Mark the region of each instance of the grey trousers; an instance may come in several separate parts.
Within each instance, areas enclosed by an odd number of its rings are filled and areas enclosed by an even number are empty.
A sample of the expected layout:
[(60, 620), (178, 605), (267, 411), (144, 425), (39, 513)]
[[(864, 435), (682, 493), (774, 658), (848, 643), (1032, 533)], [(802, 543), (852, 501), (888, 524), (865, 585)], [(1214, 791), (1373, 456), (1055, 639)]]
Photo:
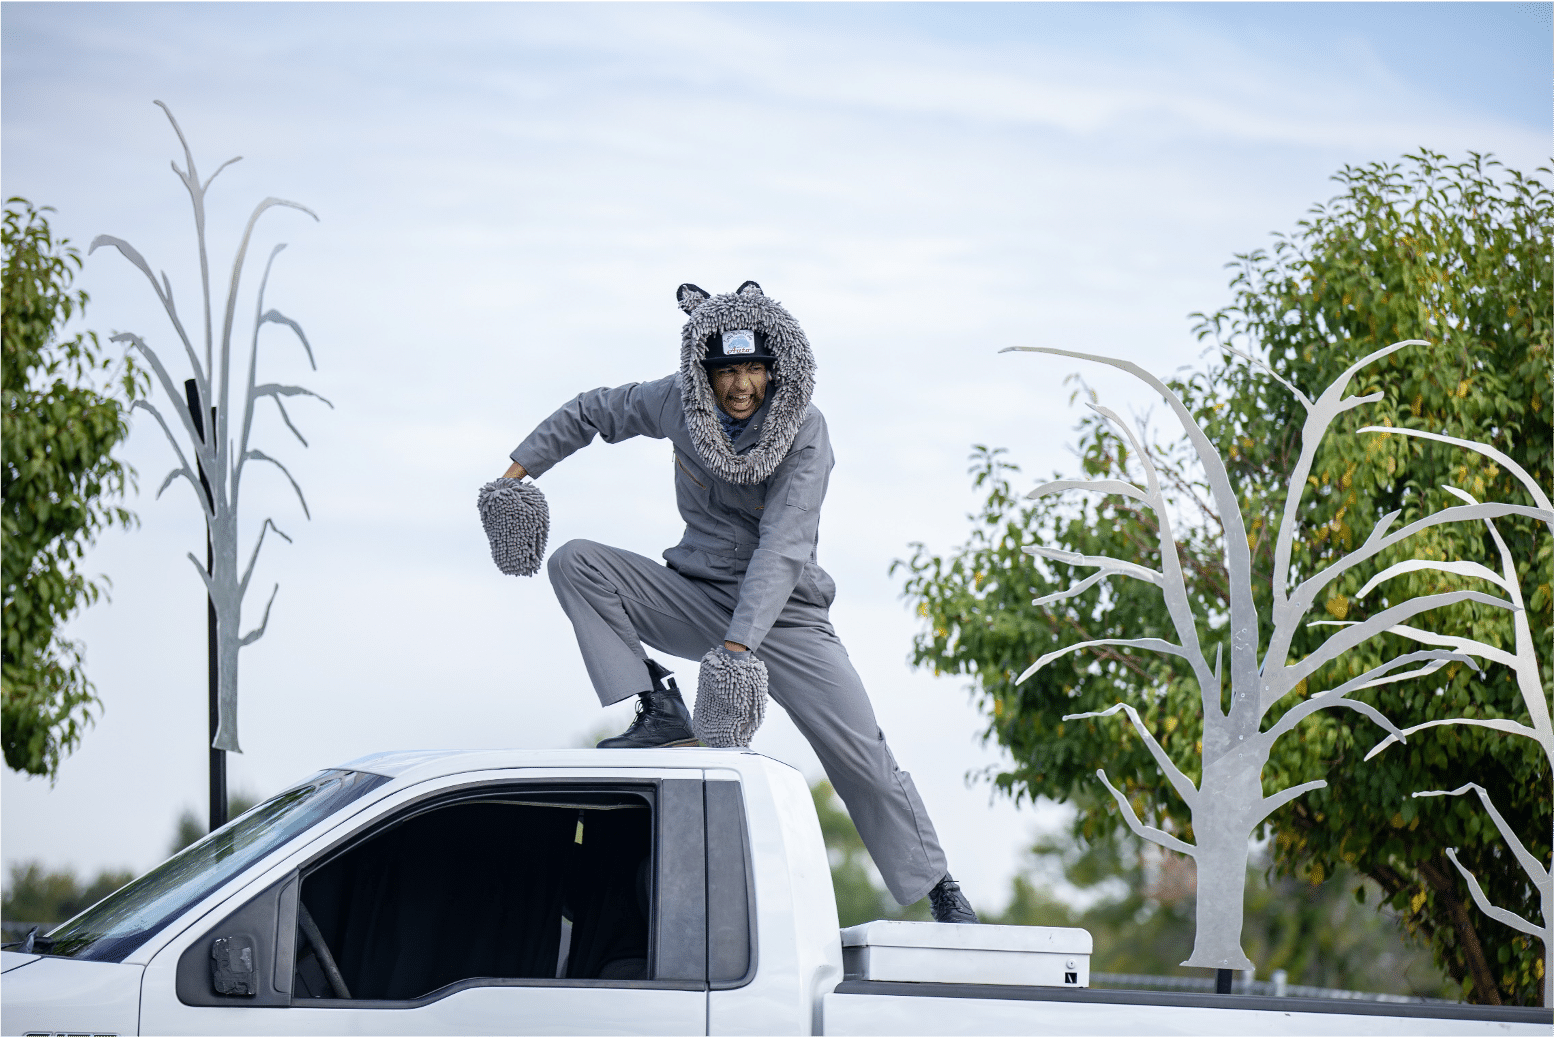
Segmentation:
[[(790, 599), (756, 654), (768, 667), (770, 697), (782, 706), (815, 751), (833, 787), (841, 797), (892, 896), (904, 906), (923, 898), (946, 872), (947, 864), (935, 831), (910, 776), (896, 765), (862, 684), (830, 622), (827, 610)], [(607, 705), (649, 690), (643, 643), (681, 659), (698, 660), (723, 638), (737, 601), (739, 582), (693, 579), (640, 555), (584, 540), (573, 540), (551, 554), (547, 568), (558, 598), (573, 624), (585, 664), (601, 703)]]

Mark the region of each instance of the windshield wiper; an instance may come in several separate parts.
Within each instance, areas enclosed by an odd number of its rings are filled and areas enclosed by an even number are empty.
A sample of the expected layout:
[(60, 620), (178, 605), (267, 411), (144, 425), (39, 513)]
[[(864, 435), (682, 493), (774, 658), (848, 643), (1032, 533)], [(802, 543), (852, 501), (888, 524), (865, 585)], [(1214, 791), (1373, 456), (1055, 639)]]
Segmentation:
[(42, 926), (33, 926), (22, 940), (0, 945), (0, 949), (27, 954), (47, 954), (53, 949), (53, 942), (48, 936), (38, 935)]

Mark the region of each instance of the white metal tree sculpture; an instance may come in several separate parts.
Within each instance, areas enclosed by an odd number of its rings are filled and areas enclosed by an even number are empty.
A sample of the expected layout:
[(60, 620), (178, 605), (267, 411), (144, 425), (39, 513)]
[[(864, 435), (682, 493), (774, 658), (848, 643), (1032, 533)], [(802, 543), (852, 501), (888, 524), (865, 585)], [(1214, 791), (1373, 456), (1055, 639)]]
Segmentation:
[(305, 515), (311, 517), (299, 485), (281, 462), (250, 445), (256, 403), (266, 397), (273, 399), (287, 428), (306, 446), (307, 442), (289, 418), (283, 397), (319, 395), (299, 386), (256, 382), (260, 327), (270, 322), (290, 328), (302, 343), (310, 364), (316, 369), (311, 347), (299, 324), (275, 310), (264, 310), (264, 292), (275, 257), (285, 246), (277, 244), (269, 255), (259, 286), (236, 438), (232, 434), (232, 336), (239, 286), (249, 242), (259, 217), (271, 207), (288, 207), (318, 217), (301, 204), (271, 197), (261, 201), (251, 214), (233, 262), (219, 340), (213, 337), (210, 275), (205, 232), (205, 195), (216, 175), (239, 158), (230, 159), (202, 182), (186, 139), (168, 107), (159, 101), (183, 148), (187, 169), (171, 166), (189, 193), (194, 213), (204, 304), (203, 363), (175, 306), (171, 284), (164, 272), (159, 281), (141, 254), (126, 241), (106, 234), (95, 237), (90, 249), (112, 245), (146, 276), (169, 318), (189, 362), (196, 398), (184, 405), (178, 386), (157, 352), (136, 333), (115, 334), (112, 341), (127, 342), (145, 356), (168, 399), (187, 443), (187, 452), (162, 412), (146, 400), (135, 400), (135, 406), (147, 410), (161, 426), (177, 458), (177, 465), (160, 485), (158, 496), (178, 477), (187, 480), (200, 503), (209, 533), (212, 559), (209, 572), (192, 552), (188, 556), (204, 582), (216, 615), (219, 723), (212, 747), (239, 752), (237, 717), (237, 667), (239, 650), (263, 637), (278, 586), (273, 589), (258, 627), (245, 634), (239, 634), (242, 604), (267, 530), (289, 540), (268, 516), (261, 525), (246, 564), (239, 573), (238, 496), (247, 461), (269, 462), (282, 471), (296, 493)]
[(1093, 408), (1127, 436), (1144, 470), (1146, 486), (1119, 480), (1063, 480), (1038, 486), (1029, 497), (1076, 489), (1129, 496), (1154, 510), (1159, 526), (1160, 570), (1120, 560), (1037, 547), (1024, 550), (1053, 561), (1098, 569), (1092, 576), (1036, 604), (1071, 597), (1114, 575), (1141, 579), (1161, 588), (1179, 643), (1160, 638), (1110, 639), (1077, 643), (1041, 657), (1018, 678), (1023, 681), (1059, 657), (1096, 645), (1118, 645), (1183, 658), (1200, 688), (1203, 722), (1201, 782), (1197, 785), (1170, 759), (1131, 704), (1121, 703), (1101, 712), (1070, 715), (1066, 720), (1126, 713), (1156, 762), (1191, 811), (1193, 843), (1142, 822), (1102, 769), (1097, 775), (1119, 805), (1125, 822), (1140, 837), (1193, 858), (1198, 874), (1195, 944), (1186, 966), (1225, 969), (1252, 968), (1241, 944), (1245, 880), (1251, 834), (1273, 811), (1326, 782), (1312, 781), (1264, 795), (1261, 775), (1275, 741), (1317, 710), (1340, 707), (1356, 710), (1399, 739), (1405, 734), (1372, 706), (1347, 697), (1364, 688), (1427, 674), (1453, 661), (1475, 666), (1468, 654), (1451, 649), (1428, 649), (1400, 655), (1332, 689), (1296, 702), (1264, 732), (1262, 720), (1309, 676), (1352, 648), (1430, 609), (1469, 600), (1510, 608), (1510, 603), (1475, 591), (1455, 591), (1412, 598), (1338, 632), (1307, 657), (1288, 663), (1292, 641), (1322, 591), (1343, 573), (1427, 528), (1443, 522), (1488, 519), (1509, 514), (1543, 516), (1530, 508), (1502, 504), (1475, 505), (1427, 516), (1388, 534), (1398, 513), (1383, 517), (1362, 547), (1290, 587), (1291, 541), (1317, 447), (1336, 416), (1382, 396), (1343, 396), (1352, 378), (1367, 365), (1418, 341), (1409, 339), (1378, 350), (1352, 364), (1314, 401), (1279, 377), (1306, 409), (1300, 456), (1292, 472), (1275, 549), (1272, 579), (1272, 625), (1266, 652), (1259, 660), (1260, 623), (1252, 591), (1251, 552), (1239, 502), (1221, 458), (1183, 403), (1163, 382), (1129, 361), (1053, 348), (1014, 347), (1010, 349), (1093, 361), (1127, 372), (1157, 391), (1177, 417), (1204, 470), (1214, 506), (1224, 527), (1224, 560), (1229, 583), (1229, 710), (1222, 707), (1222, 642), (1216, 645), (1212, 667), (1199, 638), (1157, 469), (1140, 441), (1117, 415), (1104, 407)]
[[(1512, 668), (1531, 726), (1503, 718), (1452, 718), (1430, 721), (1409, 727), (1379, 743), (1365, 758), (1369, 760), (1399, 739), (1429, 728), (1457, 725), (1483, 727), (1535, 740), (1543, 750), (1554, 777), (1554, 727), (1550, 717), (1550, 690), (1542, 687), (1542, 673), (1513, 555), (1491, 518), (1483, 519), (1501, 558), (1501, 573), (1474, 562), (1403, 561), (1386, 569), (1369, 581), (1355, 597), (1360, 598), (1388, 579), (1414, 570), (1434, 570), (1484, 580), (1504, 590), (1514, 609), (1515, 653), (1473, 639), (1439, 634), (1400, 624), (1390, 631), (1420, 643), (1436, 645)], [(1538, 926), (1509, 911), (1491, 904), (1474, 875), (1458, 861), (1454, 847), (1445, 853), (1466, 881), (1475, 904), (1489, 917), (1542, 940), (1544, 947), (1544, 1005), (1554, 1003), (1554, 869), (1540, 863), (1526, 848), (1495, 807), (1487, 790), (1471, 781), (1452, 791), (1437, 790), (1413, 792), (1413, 796), (1458, 796), (1474, 790), (1539, 896), (1543, 925)], [(1498, 450), (1483, 444), (1416, 430), (1367, 428), (1360, 432), (1385, 432), (1423, 438), (1463, 447), (1489, 457), (1521, 482), (1542, 512), (1550, 515), (1549, 528), (1554, 534), (1554, 503), (1522, 467)], [(1463, 490), (1448, 486), (1443, 489), (1472, 506), (1479, 503)]]

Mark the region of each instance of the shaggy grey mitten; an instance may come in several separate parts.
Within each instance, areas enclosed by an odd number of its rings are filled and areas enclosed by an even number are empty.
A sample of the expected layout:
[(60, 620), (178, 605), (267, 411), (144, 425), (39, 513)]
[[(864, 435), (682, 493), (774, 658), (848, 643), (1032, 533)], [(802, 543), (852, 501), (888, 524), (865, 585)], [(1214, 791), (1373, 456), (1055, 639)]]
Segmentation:
[(763, 720), (768, 690), (768, 674), (765, 664), (750, 651), (732, 652), (720, 645), (707, 652), (701, 662), (692, 728), (698, 738), (709, 747), (747, 747)]
[(542, 491), (536, 486), (518, 479), (499, 478), (484, 485), (479, 492), (477, 505), (495, 564), (504, 574), (532, 576), (538, 572), (544, 556), (549, 530), (548, 504)]

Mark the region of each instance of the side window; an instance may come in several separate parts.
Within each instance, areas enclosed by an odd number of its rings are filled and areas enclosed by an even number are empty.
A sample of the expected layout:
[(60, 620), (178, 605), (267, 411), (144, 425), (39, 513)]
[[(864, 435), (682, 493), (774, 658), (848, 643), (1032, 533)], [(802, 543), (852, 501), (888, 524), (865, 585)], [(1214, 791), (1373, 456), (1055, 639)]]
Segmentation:
[(618, 788), (556, 791), (510, 788), (428, 805), (395, 819), (304, 874), (298, 898), (292, 1000), (415, 1000), (454, 983), (470, 980), (644, 980), (652, 977), (650, 927), (654, 914), (654, 790)]
[(649, 783), (515, 783), (454, 791), (401, 808), (254, 895), (180, 950), (176, 970), (176, 996), (184, 1005), (282, 1008), (289, 1005), (339, 1008), (368, 1003), (412, 1008), (469, 986), (608, 985), (688, 990), (729, 989), (749, 982), (757, 969), (754, 882), (741, 790), (736, 781), (664, 778)]

